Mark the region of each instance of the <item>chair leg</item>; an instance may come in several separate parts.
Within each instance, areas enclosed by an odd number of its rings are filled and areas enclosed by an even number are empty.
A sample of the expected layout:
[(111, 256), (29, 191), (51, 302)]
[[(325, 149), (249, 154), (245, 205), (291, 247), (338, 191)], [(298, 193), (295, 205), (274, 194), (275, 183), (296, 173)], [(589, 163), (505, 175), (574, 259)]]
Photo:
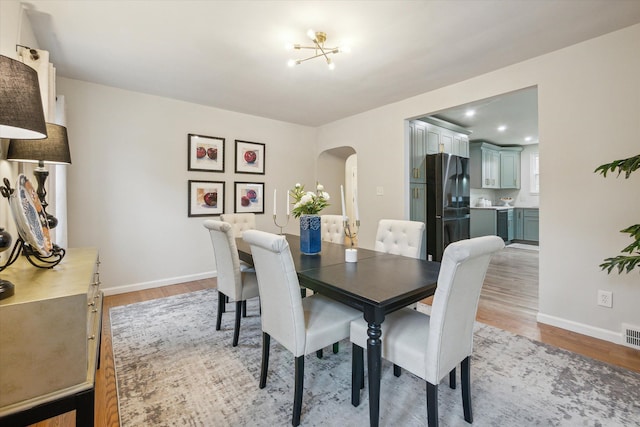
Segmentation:
[(395, 364), (394, 363), (393, 368), (394, 376), (399, 377), (401, 376), (401, 367)]
[(304, 356), (300, 356), (295, 358), (295, 375), (294, 398), (293, 415), (292, 422), (292, 426), (297, 427), (300, 423), (302, 401), (304, 378)]
[(238, 345), (239, 336), (241, 320), (241, 314), (243, 302), (241, 301), (237, 301), (236, 304), (235, 322), (234, 331), (233, 341), (232, 346), (235, 347)]
[(352, 405), (355, 407), (359, 406), (360, 400), (360, 391), (364, 386), (364, 369), (363, 352), (363, 348), (352, 343)]
[(244, 300), (242, 306), (242, 313), (243, 317), (247, 318), (247, 302), (248, 301)]
[(461, 383), (463, 406), (465, 422), (472, 423), (473, 419), (472, 412), (471, 400), (470, 383), (470, 358), (469, 356), (462, 360), (461, 367)]
[(316, 355), (318, 359), (322, 359), (323, 357), (323, 350), (321, 349), (316, 351)]
[(336, 354), (339, 352), (339, 343), (337, 342), (333, 344), (333, 353)]
[(438, 391), (437, 386), (428, 382), (426, 383), (427, 399), (428, 427), (438, 427)]
[(451, 389), (456, 389), (456, 368), (454, 368), (450, 371), (449, 376), (449, 385)]
[(261, 370), (259, 388), (261, 389), (265, 388), (266, 384), (266, 379), (268, 370), (269, 356), (270, 339), (270, 335), (264, 332), (263, 333), (263, 340), (262, 353)]
[(218, 290), (218, 308), (216, 324), (216, 330), (220, 330), (221, 328), (221, 323), (222, 315), (224, 311), (224, 307), (225, 303), (224, 303), (226, 296)]

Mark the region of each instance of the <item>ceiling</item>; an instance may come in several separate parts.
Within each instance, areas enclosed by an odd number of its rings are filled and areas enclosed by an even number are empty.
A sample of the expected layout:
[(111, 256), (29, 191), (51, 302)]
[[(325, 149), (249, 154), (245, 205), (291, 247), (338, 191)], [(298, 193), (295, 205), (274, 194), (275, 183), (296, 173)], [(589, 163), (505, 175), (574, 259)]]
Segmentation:
[[(517, 0), (377, 1), (180, 1), (120, 0), (84, 1), (31, 0), (24, 3), (40, 48), (49, 50), (59, 76), (66, 77), (309, 126), (317, 126), (413, 96), (549, 52), (640, 22), (640, 0)], [(307, 43), (306, 31), (310, 28), (327, 33), (327, 46), (348, 45), (352, 52), (335, 55), (336, 70), (331, 71), (320, 58), (291, 68), (286, 66), (287, 60), (303, 58), (284, 49), (286, 43)], [(492, 102), (485, 109), (500, 103)], [(450, 111), (453, 118), (459, 113)]]

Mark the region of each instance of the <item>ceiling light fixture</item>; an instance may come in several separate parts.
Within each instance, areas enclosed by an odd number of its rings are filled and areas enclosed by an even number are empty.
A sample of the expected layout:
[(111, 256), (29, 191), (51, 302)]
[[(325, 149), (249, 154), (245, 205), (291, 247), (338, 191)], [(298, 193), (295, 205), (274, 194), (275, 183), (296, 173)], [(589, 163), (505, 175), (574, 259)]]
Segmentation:
[(507, 128), (507, 126), (503, 125), (500, 126), (496, 129), (500, 132), (504, 132)]
[(473, 117), (475, 114), (475, 110), (468, 110), (465, 112), (465, 116), (468, 117)]
[(342, 52), (348, 52), (349, 50), (344, 47), (326, 47), (324, 44), (327, 37), (326, 33), (322, 32), (316, 32), (311, 29), (307, 31), (307, 36), (313, 41), (314, 45), (312, 46), (305, 46), (298, 44), (288, 45), (287, 48), (296, 50), (307, 49), (314, 50), (314, 55), (306, 58), (297, 60), (291, 59), (287, 62), (289, 67), (293, 67), (309, 60), (321, 57), (325, 59), (330, 70), (335, 69), (335, 64), (329, 56), (335, 54)]

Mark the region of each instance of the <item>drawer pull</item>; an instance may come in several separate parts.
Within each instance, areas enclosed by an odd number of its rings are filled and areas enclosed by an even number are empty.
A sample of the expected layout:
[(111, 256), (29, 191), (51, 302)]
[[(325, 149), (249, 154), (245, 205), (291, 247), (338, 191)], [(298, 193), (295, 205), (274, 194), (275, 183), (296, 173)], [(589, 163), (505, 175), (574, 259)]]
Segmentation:
[(98, 312), (97, 308), (93, 308), (95, 309), (92, 309), (92, 313), (97, 313)]
[(91, 301), (93, 302), (88, 303), (88, 306), (94, 306), (96, 305), (95, 301)]
[(94, 335), (92, 335), (88, 337), (88, 340), (95, 340), (96, 338), (96, 336)]

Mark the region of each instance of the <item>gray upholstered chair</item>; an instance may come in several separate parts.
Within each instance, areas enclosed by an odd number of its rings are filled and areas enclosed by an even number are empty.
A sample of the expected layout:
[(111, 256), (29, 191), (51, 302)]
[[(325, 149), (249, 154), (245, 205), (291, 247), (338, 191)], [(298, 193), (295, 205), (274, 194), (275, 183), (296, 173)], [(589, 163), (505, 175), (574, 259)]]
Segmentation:
[[(467, 422), (472, 423), (470, 383), (470, 358), (473, 346), (473, 330), (480, 293), (491, 255), (505, 246), (503, 240), (496, 236), (485, 236), (456, 242), (447, 246), (443, 255), (431, 316), (406, 308), (388, 315), (382, 324), (382, 357), (427, 381), (427, 400), (428, 426), (433, 427), (438, 425), (437, 387), (442, 378), (449, 372), (451, 388), (455, 388), (455, 368), (461, 363), (461, 382), (464, 417)], [(350, 338), (353, 344), (353, 363), (352, 404), (357, 407), (360, 397), (360, 389), (363, 384), (363, 350), (367, 344), (367, 324), (361, 319), (352, 321)]]
[(420, 258), (423, 241), (424, 240), (425, 226), (424, 222), (415, 221), (401, 220), (381, 219), (379, 222), (374, 246), (374, 250), (382, 252), (416, 258)]
[(342, 215), (321, 215), (321, 226), (322, 240), (325, 241), (334, 243), (343, 244), (345, 240), (343, 219)]
[(242, 233), (246, 230), (256, 228), (256, 218), (254, 213), (237, 213), (233, 214), (220, 214), (220, 220), (227, 223), (231, 224), (233, 231), (234, 236), (238, 238), (242, 237)]
[(257, 280), (255, 270), (247, 264), (240, 261), (231, 224), (215, 220), (205, 220), (203, 224), (209, 231), (213, 247), (217, 273), (218, 307), (216, 326), (216, 330), (220, 330), (221, 326), (222, 315), (225, 311), (227, 299), (235, 300), (236, 310), (233, 343), (234, 348), (238, 343), (242, 311), (246, 317), (246, 300), (259, 296)]
[(284, 347), (293, 354), (295, 361), (295, 387), (292, 426), (300, 425), (304, 371), (304, 357), (322, 348), (349, 336), (350, 321), (363, 316), (361, 312), (316, 293), (305, 298), (301, 297), (298, 279), (288, 243), (284, 237), (256, 230), (246, 230), (243, 235), (243, 239), (250, 244), (261, 296), (262, 311), (261, 316), (263, 336), (262, 364), (259, 387), (265, 388), (268, 370), (270, 338), (274, 338)]

